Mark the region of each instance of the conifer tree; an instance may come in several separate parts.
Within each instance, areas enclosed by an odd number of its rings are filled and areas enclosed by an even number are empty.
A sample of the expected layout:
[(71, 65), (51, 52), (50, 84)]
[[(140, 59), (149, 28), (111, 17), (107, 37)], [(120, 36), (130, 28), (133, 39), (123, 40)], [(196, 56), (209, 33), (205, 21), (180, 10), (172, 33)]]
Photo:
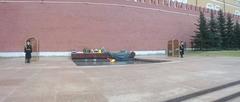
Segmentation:
[(220, 44), (221, 42), (221, 47), (224, 49), (226, 49), (227, 43), (226, 26), (226, 19), (225, 18), (222, 10), (221, 9), (218, 13), (217, 23), (218, 25), (218, 31), (221, 36), (221, 41)]
[(197, 26), (197, 31), (195, 31), (195, 34), (197, 35), (193, 36), (193, 40), (194, 46), (195, 48), (199, 48), (199, 50), (205, 50), (209, 48), (209, 37), (207, 23), (206, 19), (203, 12), (200, 12), (200, 16), (198, 22), (198, 24), (194, 24)]
[(226, 31), (226, 33), (225, 38), (226, 36), (225, 40), (226, 38), (226, 46), (224, 46), (228, 49), (233, 49), (234, 45), (233, 47), (234, 43), (234, 39), (233, 41), (234, 37), (234, 31), (233, 27), (234, 29), (234, 24), (232, 18), (232, 17), (229, 13), (227, 16)]
[(234, 26), (234, 40), (233, 38), (234, 42), (234, 47), (240, 49), (240, 25), (238, 21), (237, 20)]
[(208, 26), (209, 34), (209, 38), (210, 42), (209, 40), (210, 46), (212, 49), (220, 49), (221, 47), (221, 38), (219, 33), (218, 32), (218, 28), (217, 23), (215, 19), (213, 11), (211, 11), (210, 22), (209, 20)]

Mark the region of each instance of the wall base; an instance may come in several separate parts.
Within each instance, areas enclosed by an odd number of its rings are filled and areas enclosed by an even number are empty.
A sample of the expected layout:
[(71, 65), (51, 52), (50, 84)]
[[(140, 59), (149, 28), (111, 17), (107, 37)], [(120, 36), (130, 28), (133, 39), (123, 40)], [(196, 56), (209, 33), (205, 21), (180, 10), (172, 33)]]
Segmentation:
[[(67, 57), (71, 56), (71, 52), (39, 52), (39, 56), (47, 57), (48, 56), (61, 56), (65, 57), (63, 56)], [(152, 55), (165, 55), (166, 53), (166, 51), (164, 50), (160, 50), (158, 51), (135, 51), (136, 55), (137, 56)], [(25, 55), (25, 53), (23, 52), (0, 52), (0, 57), (24, 57)]]

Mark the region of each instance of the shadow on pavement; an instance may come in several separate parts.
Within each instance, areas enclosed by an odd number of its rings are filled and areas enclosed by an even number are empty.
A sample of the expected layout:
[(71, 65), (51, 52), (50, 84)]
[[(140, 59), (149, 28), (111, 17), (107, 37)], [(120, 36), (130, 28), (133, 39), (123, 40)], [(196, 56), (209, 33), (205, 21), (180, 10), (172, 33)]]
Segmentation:
[(233, 94), (222, 98), (214, 101), (215, 102), (225, 102), (231, 100), (235, 98), (240, 97), (240, 92), (235, 93)]
[[(229, 83), (219, 86), (208, 89), (207, 89), (193, 93), (182, 96), (172, 99), (164, 101), (165, 102), (179, 102), (191, 99), (195, 97), (196, 97), (210, 93), (216, 91), (230, 87), (235, 86), (240, 84), (240, 80), (238, 81), (237, 81)], [(235, 93), (229, 96), (219, 99), (213, 102), (225, 102), (232, 99), (236, 98), (240, 96), (240, 92), (236, 93)]]

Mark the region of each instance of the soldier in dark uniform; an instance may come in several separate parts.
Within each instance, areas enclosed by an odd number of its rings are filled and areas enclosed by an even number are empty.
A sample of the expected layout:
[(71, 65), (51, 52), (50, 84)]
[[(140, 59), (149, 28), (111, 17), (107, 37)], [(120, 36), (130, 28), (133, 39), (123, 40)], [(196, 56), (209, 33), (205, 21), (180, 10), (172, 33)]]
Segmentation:
[(179, 48), (180, 50), (180, 54), (181, 58), (183, 58), (184, 52), (184, 42), (182, 41), (181, 40)]
[(30, 63), (32, 50), (32, 44), (31, 46), (29, 39), (26, 43), (25, 48), (24, 46), (25, 58), (25, 63)]

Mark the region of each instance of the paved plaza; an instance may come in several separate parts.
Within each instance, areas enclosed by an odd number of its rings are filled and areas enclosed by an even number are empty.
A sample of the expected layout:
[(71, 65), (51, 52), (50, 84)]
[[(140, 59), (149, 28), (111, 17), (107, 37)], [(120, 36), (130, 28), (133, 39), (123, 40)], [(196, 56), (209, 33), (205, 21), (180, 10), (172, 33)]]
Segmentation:
[(223, 102), (227, 101), (232, 102), (240, 102), (240, 57), (198, 57), (188, 56), (185, 58), (164, 58), (155, 56), (150, 58), (157, 59), (168, 59), (172, 61), (170, 62), (147, 64), (97, 66), (77, 66), (72, 62), (70, 58), (64, 57), (40, 57), (39, 61), (28, 64), (24, 64), (24, 58), (0, 58), (0, 102), (215, 102)]

